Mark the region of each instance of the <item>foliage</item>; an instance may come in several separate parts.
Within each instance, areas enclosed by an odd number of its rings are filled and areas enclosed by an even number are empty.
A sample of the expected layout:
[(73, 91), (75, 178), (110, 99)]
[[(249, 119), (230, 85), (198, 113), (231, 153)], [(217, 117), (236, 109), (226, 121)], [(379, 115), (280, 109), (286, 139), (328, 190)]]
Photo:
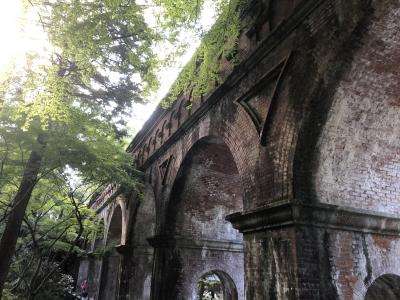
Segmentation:
[[(203, 36), (201, 44), (192, 58), (190, 62), (186, 65), (173, 85), (170, 91), (169, 97), (165, 101), (164, 105), (168, 105), (174, 101), (180, 93), (191, 93), (192, 96), (201, 96), (206, 94), (214, 88), (220, 81), (219, 71), (222, 56), (228, 58), (234, 63), (238, 62), (238, 57), (233, 58), (236, 51), (240, 29), (240, 17), (242, 2), (241, 0), (229, 0), (224, 1), (220, 1), (218, 6), (219, 18), (208, 33)], [(185, 23), (186, 19), (191, 20), (191, 14), (182, 20), (176, 20)]]
[[(71, 199), (69, 192), (44, 197), (41, 193), (57, 186), (72, 186), (77, 177), (84, 183), (85, 189), (79, 198), (93, 193), (110, 183), (118, 184), (126, 190), (139, 190), (141, 184), (129, 154), (125, 152), (120, 137), (124, 135), (124, 118), (133, 101), (142, 101), (143, 93), (155, 86), (154, 66), (155, 60), (150, 46), (153, 36), (145, 23), (139, 6), (132, 2), (114, 0), (106, 1), (43, 1), (29, 2), (38, 8), (41, 23), (48, 34), (52, 45), (46, 55), (30, 55), (27, 67), (11, 80), (1, 82), (0, 141), (0, 218), (3, 222), (0, 255), (4, 255), (0, 272), (0, 295), (11, 260), (9, 249), (15, 250), (18, 232), (22, 233), (18, 242), (23, 244), (24, 232), (19, 230), (24, 221), (33, 240), (29, 218), (37, 216), (35, 207), (23, 220), (22, 216), (28, 203), (31, 210), (36, 198), (47, 199), (43, 204), (46, 208), (50, 199), (57, 199), (56, 205), (52, 206), (44, 224), (38, 224), (38, 229), (48, 230), (60, 224), (70, 224), (60, 218), (69, 214), (63, 204), (62, 199)], [(44, 286), (44, 280), (40, 281), (40, 274), (50, 280), (49, 274), (56, 274), (57, 265), (51, 266), (53, 273), (44, 268), (43, 260), (50, 261), (48, 257), (56, 253), (66, 253), (79, 252), (77, 247), (90, 223), (90, 218), (88, 222), (78, 221), (78, 225), (68, 225), (62, 236), (52, 236), (53, 230), (44, 236), (44, 241), (33, 248), (27, 240), (27, 249), (33, 253), (31, 261), (39, 266), (33, 274), (27, 273), (35, 280), (28, 285), (31, 295), (37, 295)], [(86, 219), (85, 214), (73, 204), (73, 211), (76, 219)], [(56, 177), (69, 171), (74, 174), (60, 183)], [(24, 249), (17, 243), (16, 260)], [(45, 255), (41, 249), (48, 249)], [(78, 205), (87, 205), (86, 201)]]
[(198, 300), (213, 300), (222, 299), (223, 297), (222, 284), (220, 280), (216, 275), (212, 273), (208, 273), (201, 278), (198, 283)]
[[(143, 8), (134, 1), (124, 0), (90, 1), (91, 0), (51, 1), (36, 0), (35, 4), (40, 10), (42, 20), (49, 34), (50, 41), (60, 55), (59, 60), (65, 69), (60, 71), (65, 72), (79, 73), (83, 76), (79, 80), (82, 88), (91, 93), (95, 85), (93, 83), (100, 85), (103, 89), (97, 92), (100, 96), (115, 97), (115, 94), (121, 92), (118, 96), (121, 102), (123, 97), (127, 102), (139, 100), (137, 93), (143, 90), (152, 90), (157, 87), (157, 79), (155, 75), (157, 60), (152, 48), (152, 44), (156, 38), (155, 34), (145, 23), (143, 15)], [(109, 77), (110, 72), (114, 78)]]
[[(96, 228), (93, 213), (85, 208), (90, 195), (101, 190), (106, 184), (114, 183), (126, 190), (133, 190), (140, 194), (140, 173), (135, 170), (129, 154), (125, 152), (121, 139), (125, 134), (126, 115), (133, 102), (142, 102), (144, 96), (156, 88), (158, 83), (155, 74), (160, 63), (154, 53), (154, 42), (164, 38), (174, 41), (183, 27), (196, 27), (196, 21), (204, 0), (174, 1), (167, 0), (157, 3), (163, 10), (161, 29), (165, 34), (151, 30), (143, 19), (143, 7), (130, 0), (109, 0), (103, 1), (81, 0), (26, 0), (29, 4), (37, 8), (40, 15), (40, 22), (49, 37), (51, 45), (45, 55), (30, 55), (26, 69), (0, 83), (0, 222), (0, 231), (3, 235), (0, 245), (0, 256), (6, 247), (15, 247), (4, 244), (4, 236), (15, 236), (20, 233), (7, 287), (7, 297), (27, 295), (31, 298), (46, 299), (50, 281), (57, 289), (67, 292), (70, 286), (68, 275), (63, 268), (70, 257), (81, 253), (82, 241), (91, 237)], [(193, 95), (202, 95), (208, 92), (218, 80), (219, 59), (223, 56), (230, 56), (235, 50), (239, 30), (240, 0), (219, 0), (220, 18), (209, 33), (204, 36), (204, 41), (171, 90), (171, 99), (183, 92), (192, 91)], [(17, 211), (22, 200), (29, 204), (23, 221)], [(5, 224), (22, 224), (21, 229), (19, 225), (6, 232)], [(33, 155), (38, 169), (30, 164)], [(2, 268), (0, 276), (9, 270)], [(3, 283), (0, 281), (0, 297)]]
[(74, 286), (74, 282), (66, 263), (76, 257), (85, 253), (83, 240), (92, 239), (95, 233), (99, 230), (97, 217), (93, 211), (86, 206), (87, 198), (91, 196), (87, 192), (87, 185), (81, 184), (75, 187), (70, 186), (70, 175), (54, 171), (38, 182), (25, 215), (24, 222), (20, 232), (20, 237), (18, 241), (16, 254), (11, 267), (8, 288), (8, 298), (12, 299), (11, 295), (20, 299), (63, 299), (72, 293)]

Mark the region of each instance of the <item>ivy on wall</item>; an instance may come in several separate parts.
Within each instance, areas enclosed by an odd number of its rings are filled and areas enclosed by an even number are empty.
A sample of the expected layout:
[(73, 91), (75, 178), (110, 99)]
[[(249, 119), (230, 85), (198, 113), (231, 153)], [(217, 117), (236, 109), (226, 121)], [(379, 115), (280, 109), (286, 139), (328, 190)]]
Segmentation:
[(177, 79), (171, 87), (169, 95), (163, 100), (162, 104), (165, 108), (173, 103), (179, 95), (183, 94), (190, 95), (193, 97), (197, 97), (205, 95), (222, 82), (219, 73), (221, 62), (221, 58), (226, 57), (231, 63), (235, 64), (240, 60), (236, 54), (240, 30), (240, 17), (242, 9), (242, 0), (232, 0), (222, 2), (219, 7), (219, 17), (216, 22), (210, 30), (204, 37), (201, 44), (190, 61), (183, 69)]

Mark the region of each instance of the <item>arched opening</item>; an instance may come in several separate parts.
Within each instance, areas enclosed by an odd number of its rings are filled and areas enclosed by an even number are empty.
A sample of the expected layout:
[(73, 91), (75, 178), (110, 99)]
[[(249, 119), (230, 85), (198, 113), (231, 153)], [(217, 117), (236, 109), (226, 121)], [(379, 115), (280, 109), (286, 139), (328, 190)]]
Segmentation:
[(107, 236), (107, 241), (106, 246), (109, 247), (114, 247), (120, 244), (121, 243), (122, 227), (122, 211), (120, 205), (117, 205), (114, 210), (110, 223)]
[(231, 213), (241, 211), (243, 207), (242, 191), (241, 184), (237, 168), (230, 150), (222, 140), (215, 137), (208, 137), (197, 142), (188, 153), (180, 168), (171, 193), (170, 207), (168, 213), (168, 225), (167, 230), (174, 235), (197, 237), (195, 238), (218, 240), (242, 241), (242, 235), (232, 227), (230, 223), (225, 220), (225, 216)]
[(218, 137), (207, 137), (197, 142), (188, 153), (182, 163), (172, 188), (165, 229), (165, 235), (169, 236), (170, 243), (165, 266), (166, 278), (168, 278), (164, 284), (164, 291), (169, 299), (197, 299), (197, 285), (200, 275), (211, 269), (221, 270), (230, 275), (238, 288), (238, 294), (243, 296), (243, 236), (225, 220), (225, 216), (243, 210), (243, 200), (240, 176), (233, 157), (227, 145)]
[(377, 278), (371, 285), (368, 289), (364, 300), (396, 300), (400, 299), (400, 276), (392, 274), (386, 274)]
[(120, 268), (121, 258), (119, 254), (116, 249), (116, 246), (120, 245), (121, 241), (122, 231), (122, 211), (120, 205), (116, 205), (114, 209), (113, 213), (108, 230), (102, 266), (102, 272), (100, 283), (100, 299), (116, 299), (118, 294), (118, 289), (120, 272)]
[(238, 298), (237, 291), (234, 283), (232, 279), (225, 273), (221, 271), (214, 271), (206, 273), (202, 276), (198, 282), (198, 293), (197, 300), (237, 300)]

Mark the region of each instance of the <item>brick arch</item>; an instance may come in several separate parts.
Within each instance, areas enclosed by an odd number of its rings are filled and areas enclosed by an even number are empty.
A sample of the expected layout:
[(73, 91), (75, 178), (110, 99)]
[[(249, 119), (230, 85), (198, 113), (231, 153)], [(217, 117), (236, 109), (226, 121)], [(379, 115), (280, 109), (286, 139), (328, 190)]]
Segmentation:
[[(241, 186), (241, 179), (238, 167), (234, 157), (227, 143), (225, 143), (224, 139), (220, 137), (213, 135), (199, 135), (198, 139), (194, 141), (191, 140), (186, 143), (184, 147), (186, 149), (185, 153), (180, 160), (175, 163), (175, 165), (180, 167), (171, 168), (175, 171), (174, 174), (171, 174), (171, 180), (170, 178), (171, 188), (168, 197), (169, 200), (167, 206), (171, 205), (171, 199), (175, 184), (178, 179), (178, 177), (185, 167), (185, 163), (189, 159), (191, 154), (195, 151), (199, 151), (196, 148), (208, 143), (213, 144), (221, 143), (221, 144), (225, 149), (221, 151), (225, 151), (231, 155), (232, 162), (239, 178), (239, 183)], [(241, 194), (242, 199), (240, 204), (240, 210), (244, 209), (243, 208), (243, 198), (242, 198), (243, 192), (240, 186)], [(231, 213), (236, 212), (235, 210)], [(210, 155), (212, 152), (210, 150)]]
[(256, 158), (258, 154), (259, 141), (259, 137), (256, 130), (253, 129), (251, 119), (247, 113), (237, 108), (234, 113), (234, 117), (230, 120), (218, 124), (216, 129), (230, 150), (236, 164), (243, 187), (243, 192), (244, 210), (255, 206), (252, 200), (255, 196), (253, 191), (256, 189), (254, 180), (250, 177), (248, 173), (256, 168), (257, 163)]
[(106, 231), (105, 235), (106, 245), (111, 235), (114, 239), (119, 235), (119, 244), (123, 245), (126, 243), (127, 225), (127, 210), (126, 206), (125, 199), (121, 194), (115, 201), (108, 215), (108, 219)]
[[(250, 163), (249, 159), (246, 155), (246, 153), (244, 145), (245, 141), (241, 142), (240, 134), (245, 132), (240, 130), (241, 126), (231, 126), (222, 129), (220, 128), (219, 132), (223, 134), (215, 134), (212, 132), (200, 132), (194, 140), (190, 137), (186, 137), (183, 146), (183, 151), (182, 155), (177, 156), (173, 162), (173, 166), (170, 167), (169, 180), (170, 186), (171, 188), (177, 176), (182, 164), (189, 152), (196, 144), (202, 140), (215, 138), (217, 139), (221, 139), (228, 148), (230, 153), (233, 157), (234, 162), (238, 170), (239, 176), (243, 182), (246, 176), (244, 173), (248, 167), (249, 162)], [(168, 200), (170, 196), (169, 194), (165, 196)]]
[(400, 276), (393, 274), (387, 274), (382, 275), (375, 279), (372, 283), (368, 288), (365, 295), (365, 300), (395, 300), (400, 299)]
[[(400, 60), (397, 47), (388, 46), (392, 43), (397, 45), (400, 41), (398, 18), (400, 6), (398, 1), (387, 1), (380, 6), (371, 1), (367, 7), (371, 10), (359, 24), (360, 28), (366, 26), (361, 30), (355, 30), (349, 40), (340, 50), (334, 58), (335, 67), (326, 71), (319, 90), (311, 101), (309, 119), (302, 133), (305, 146), (302, 153), (308, 160), (299, 158), (298, 194), (306, 200), (365, 209), (370, 211), (397, 214), (400, 207), (399, 158), (400, 145), (398, 141), (400, 122), (400, 113), (397, 94), (392, 92), (400, 83), (397, 70)], [(388, 35), (392, 37), (389, 43), (387, 39)]]
[[(195, 133), (185, 135), (182, 139), (182, 151), (174, 155), (174, 160), (169, 173), (168, 182), (171, 186), (185, 157), (190, 150), (199, 140), (212, 136), (221, 138), (229, 149), (233, 157), (243, 184), (244, 190), (244, 205), (245, 209), (257, 206), (252, 199), (256, 198), (257, 184), (252, 177), (247, 174), (256, 168), (258, 162), (257, 157), (259, 154), (259, 136), (252, 123), (251, 119), (248, 114), (230, 103), (231, 107), (223, 107), (218, 109), (223, 110), (227, 109), (232, 115), (231, 119), (219, 121), (215, 124), (211, 122), (206, 130), (199, 130)], [(265, 164), (272, 164), (269, 159)], [(263, 193), (263, 190), (257, 192), (259, 195)], [(170, 195), (161, 196), (168, 199)], [(202, 121), (206, 123), (211, 121)]]
[(238, 274), (232, 273), (232, 271), (222, 262), (218, 264), (216, 269), (211, 269), (206, 267), (196, 270), (191, 274), (189, 283), (192, 299), (198, 299), (198, 287), (199, 280), (203, 278), (204, 275), (212, 273), (212, 274), (216, 275), (223, 285), (224, 291), (223, 299), (230, 300), (234, 300), (243, 299), (242, 292), (243, 289), (238, 282), (235, 282), (236, 276)]
[[(161, 227), (161, 236), (165, 236), (176, 243), (175, 250), (169, 249), (163, 270), (163, 278), (168, 278), (163, 284), (163, 293), (169, 299), (189, 299), (198, 278), (194, 278), (193, 275), (212, 269), (220, 269), (229, 274), (234, 274), (236, 285), (243, 286), (244, 279), (243, 240), (242, 234), (235, 230), (229, 222), (225, 220), (225, 216), (243, 210), (243, 193), (238, 169), (229, 148), (221, 137), (199, 134), (196, 142), (188, 142), (183, 147), (188, 149), (183, 157), (179, 159), (180, 166), (175, 176), (164, 214), (166, 219)], [(178, 262), (188, 254), (186, 244), (192, 245), (191, 260), (183, 265)], [(209, 253), (212, 259), (201, 259), (203, 253)]]
[(114, 243), (116, 245), (120, 244), (122, 239), (122, 222), (123, 224), (122, 217), (123, 215), (122, 210), (120, 205), (115, 205), (111, 213), (110, 212), (109, 220), (107, 228), (106, 237), (106, 244)]
[[(396, 263), (392, 262), (384, 266), (376, 267), (372, 273), (368, 283), (364, 281), (361, 277), (354, 286), (353, 291), (353, 300), (379, 300), (381, 299), (366, 298), (368, 291), (373, 284), (380, 279), (388, 275), (396, 277), (399, 281), (398, 282), (398, 286), (400, 286), (400, 273), (398, 267)], [(391, 300), (390, 298), (386, 298), (383, 300)]]
[[(221, 285), (221, 290), (223, 298), (223, 299), (230, 300), (238, 300), (238, 294), (235, 282), (229, 274), (222, 270), (212, 270), (202, 274), (200, 278), (203, 279), (207, 275), (213, 275), (217, 277)], [(202, 296), (200, 295), (198, 294), (198, 296)]]

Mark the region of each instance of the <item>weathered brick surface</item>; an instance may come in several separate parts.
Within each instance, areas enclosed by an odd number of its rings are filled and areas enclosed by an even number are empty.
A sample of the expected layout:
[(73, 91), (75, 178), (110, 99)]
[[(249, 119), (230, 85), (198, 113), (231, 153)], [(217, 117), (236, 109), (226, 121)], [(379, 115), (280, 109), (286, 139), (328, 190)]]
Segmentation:
[[(226, 81), (209, 94), (197, 99), (190, 99), (190, 95), (183, 95), (167, 110), (159, 107), (128, 148), (145, 176), (146, 190), (143, 202), (132, 196), (106, 203), (113, 193), (118, 194), (117, 187), (111, 187), (92, 204), (105, 219), (108, 229), (116, 204), (122, 207), (121, 240), (124, 262), (121, 274), (128, 274), (130, 285), (129, 292), (122, 295), (124, 282), (120, 283), (120, 299), (148, 299), (150, 285), (153, 299), (195, 299), (197, 281), (208, 271), (221, 270), (234, 280), (240, 299), (363, 299), (374, 280), (387, 273), (400, 274), (398, 259), (400, 248), (398, 211), (400, 207), (400, 107), (398, 92), (400, 84), (400, 5), (398, 0), (303, 0), (253, 1), (245, 13), (238, 52), (244, 60), (234, 68), (226, 58), (222, 58), (221, 75)], [(229, 219), (237, 222), (243, 236), (225, 220), (226, 215), (238, 212)], [(310, 221), (295, 214), (300, 211), (309, 216)], [(154, 235), (152, 248), (145, 239)], [(354, 222), (347, 221), (344, 216), (354, 216)], [(193, 101), (192, 109), (186, 109), (189, 100)], [(237, 248), (243, 240), (244, 252)], [(293, 205), (304, 205), (297, 211)], [(327, 218), (318, 219), (318, 212)]]
[(331, 267), (330, 272), (334, 289), (339, 299), (346, 299), (363, 300), (368, 288), (376, 278), (385, 274), (398, 274), (400, 269), (400, 265), (397, 258), (400, 250), (400, 244), (399, 240), (393, 237), (386, 237), (378, 235), (349, 232), (330, 231), (327, 246), (329, 249), (329, 258)]
[(130, 299), (141, 299), (146, 300), (150, 299), (151, 287), (151, 282), (154, 250), (148, 243), (146, 239), (147, 238), (155, 235), (156, 213), (154, 193), (151, 186), (146, 185), (144, 191), (143, 200), (139, 202), (133, 215), (134, 222), (129, 232), (130, 236), (131, 246), (130, 252), (126, 254), (130, 260), (131, 265), (129, 270), (127, 270), (129, 275), (129, 293)]
[[(242, 236), (237, 230), (233, 229), (231, 224), (224, 219), (226, 215), (241, 210), (243, 205), (242, 192), (238, 171), (229, 149), (222, 140), (212, 137), (197, 141), (190, 149), (178, 171), (174, 170), (177, 175), (170, 194), (165, 223), (161, 233), (171, 240), (178, 239), (176, 245), (172, 245), (164, 250), (163, 282), (157, 283), (162, 291), (160, 297), (164, 299), (196, 299), (197, 285), (201, 277), (208, 272), (215, 270), (221, 271), (230, 276), (235, 284), (239, 296), (243, 299), (243, 251), (230, 249), (236, 245), (242, 245)], [(178, 242), (183, 237), (189, 244), (196, 243), (203, 243), (203, 246), (184, 245)]]
[(400, 79), (398, 66), (400, 65), (400, 6), (398, 1), (382, 1), (383, 3), (375, 2), (375, 9), (369, 21), (368, 28), (360, 40), (361, 46), (354, 54), (349, 71), (340, 82), (333, 97), (333, 103), (330, 110), (319, 141), (318, 167), (314, 175), (316, 193), (319, 201), (396, 214), (400, 211), (400, 102), (399, 93)]
[(246, 299), (296, 299), (297, 278), (296, 255), (296, 241), (293, 229), (286, 230), (282, 229), (265, 233), (265, 232), (250, 234), (246, 236), (245, 260), (246, 270), (245, 274), (246, 290)]

